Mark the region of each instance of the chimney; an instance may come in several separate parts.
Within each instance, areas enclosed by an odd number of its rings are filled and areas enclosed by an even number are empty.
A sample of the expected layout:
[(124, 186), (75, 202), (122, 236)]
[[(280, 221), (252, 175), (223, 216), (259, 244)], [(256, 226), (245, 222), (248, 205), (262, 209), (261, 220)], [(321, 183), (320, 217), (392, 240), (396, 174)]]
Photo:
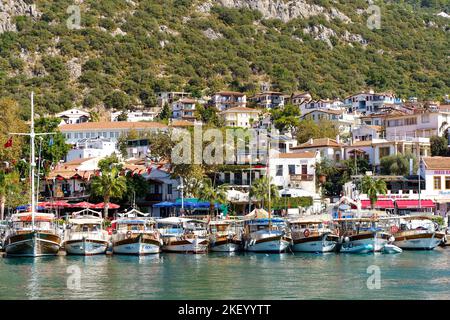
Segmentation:
[(314, 141), (313, 140), (315, 139), (311, 138), (310, 137), (309, 144), (312, 145)]
[(339, 145), (340, 141), (340, 137), (339, 133), (336, 137), (336, 141)]

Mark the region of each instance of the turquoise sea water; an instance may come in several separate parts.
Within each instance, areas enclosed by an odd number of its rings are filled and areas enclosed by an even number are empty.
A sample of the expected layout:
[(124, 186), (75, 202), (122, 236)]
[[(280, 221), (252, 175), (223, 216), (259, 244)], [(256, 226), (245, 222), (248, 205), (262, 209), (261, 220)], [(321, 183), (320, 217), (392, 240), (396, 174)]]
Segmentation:
[[(31, 259), (27, 258), (0, 258), (0, 299), (445, 299), (450, 299), (450, 248), (438, 248), (433, 251), (404, 252), (396, 255), (374, 254), (362, 255), (340, 254), (306, 254), (302, 253), (276, 254), (230, 254), (212, 253), (204, 255), (180, 254), (163, 254), (143, 257), (125, 256), (100, 256), (84, 257), (62, 256)], [(381, 288), (370, 290), (367, 286), (368, 273), (367, 268), (372, 265), (378, 266), (380, 271)], [(80, 289), (68, 288), (68, 269), (80, 271)]]

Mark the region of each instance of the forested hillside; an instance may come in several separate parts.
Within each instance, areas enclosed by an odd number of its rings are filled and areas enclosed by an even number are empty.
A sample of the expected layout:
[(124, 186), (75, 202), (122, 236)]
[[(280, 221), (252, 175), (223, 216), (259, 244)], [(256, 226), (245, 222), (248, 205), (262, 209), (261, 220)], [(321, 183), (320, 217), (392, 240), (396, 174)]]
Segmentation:
[[(319, 0), (312, 1), (264, 0), (259, 1), (241, 0), (129, 0), (125, 1), (109, 0), (58, 0), (14, 1), (2, 0), (0, 28), (0, 96), (10, 96), (23, 105), (27, 104), (30, 89), (35, 89), (39, 112), (57, 112), (74, 106), (120, 108), (136, 105), (154, 106), (154, 93), (161, 90), (187, 90), (198, 96), (222, 89), (231, 89), (252, 93), (259, 90), (262, 83), (269, 83), (273, 89), (290, 93), (296, 91), (309, 91), (315, 97), (329, 98), (342, 97), (350, 93), (370, 87), (378, 91), (393, 90), (400, 96), (439, 99), (450, 91), (450, 55), (449, 18), (444, 15), (450, 12), (449, 0), (375, 1), (381, 7), (381, 28), (372, 30), (367, 26), (369, 2), (363, 0), (343, 1)], [(69, 29), (66, 24), (72, 13), (67, 7), (75, 4), (80, 6), (81, 24), (80, 29)], [(27, 9), (30, 4), (34, 5), (32, 12)]]

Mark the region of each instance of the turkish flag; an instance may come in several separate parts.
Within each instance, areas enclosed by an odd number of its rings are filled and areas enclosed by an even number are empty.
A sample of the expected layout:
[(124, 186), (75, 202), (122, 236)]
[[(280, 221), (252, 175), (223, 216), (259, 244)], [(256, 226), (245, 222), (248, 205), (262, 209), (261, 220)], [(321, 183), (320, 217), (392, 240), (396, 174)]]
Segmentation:
[(10, 137), (6, 143), (4, 145), (5, 149), (6, 148), (12, 147), (13, 143), (12, 137)]

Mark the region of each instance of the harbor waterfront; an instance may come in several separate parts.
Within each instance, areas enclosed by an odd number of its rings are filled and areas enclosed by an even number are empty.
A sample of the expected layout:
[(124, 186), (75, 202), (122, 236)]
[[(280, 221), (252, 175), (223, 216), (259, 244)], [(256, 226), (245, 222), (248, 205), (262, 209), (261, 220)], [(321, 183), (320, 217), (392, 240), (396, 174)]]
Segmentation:
[[(256, 253), (211, 253), (207, 255), (179, 254), (166, 253), (143, 256), (102, 255), (96, 256), (62, 256), (34, 258), (0, 258), (0, 299), (185, 299), (189, 300), (200, 299), (371, 299), (450, 299), (450, 250), (446, 248), (438, 248), (432, 251), (407, 251), (397, 255), (389, 255), (379, 253), (362, 255), (297, 253), (272, 254)], [(380, 289), (369, 289), (367, 283), (371, 273), (366, 272), (372, 265), (380, 268)], [(71, 289), (70, 280), (75, 274), (74, 269), (80, 272), (80, 287)]]

